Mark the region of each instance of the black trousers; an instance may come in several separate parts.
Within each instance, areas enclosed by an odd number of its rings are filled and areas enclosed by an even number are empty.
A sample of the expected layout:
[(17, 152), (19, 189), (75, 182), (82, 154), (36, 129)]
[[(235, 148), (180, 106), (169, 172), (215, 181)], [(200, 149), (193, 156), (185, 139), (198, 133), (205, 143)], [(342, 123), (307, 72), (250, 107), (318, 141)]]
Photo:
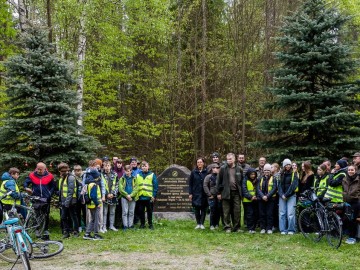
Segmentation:
[(61, 219), (63, 227), (63, 232), (70, 232), (70, 231), (73, 227), (74, 231), (78, 231), (79, 225), (78, 219), (77, 217), (76, 204), (72, 205), (68, 206), (70, 207), (62, 207), (61, 212)]
[(246, 223), (248, 230), (255, 230), (256, 228), (257, 223), (258, 219), (258, 203), (257, 201), (254, 201), (250, 202), (243, 202), (244, 209), (246, 221)]
[[(76, 205), (76, 211), (78, 222), (79, 228), (81, 225), (81, 220), (83, 223), (83, 225), (86, 229), (86, 205), (79, 202)], [(78, 230), (78, 228), (75, 229)]]
[(259, 201), (259, 208), (260, 228), (262, 229), (268, 230), (272, 230), (272, 229), (274, 225), (274, 214), (275, 199), (271, 198), (269, 198), (268, 201), (264, 201), (264, 200)]
[(194, 206), (195, 217), (196, 219), (197, 224), (199, 224), (203, 225), (205, 220), (207, 208), (207, 206)]
[(138, 200), (137, 203), (139, 211), (139, 215), (141, 226), (145, 226), (145, 209), (146, 209), (148, 224), (150, 226), (152, 226), (152, 219), (153, 209), (153, 205), (150, 200)]

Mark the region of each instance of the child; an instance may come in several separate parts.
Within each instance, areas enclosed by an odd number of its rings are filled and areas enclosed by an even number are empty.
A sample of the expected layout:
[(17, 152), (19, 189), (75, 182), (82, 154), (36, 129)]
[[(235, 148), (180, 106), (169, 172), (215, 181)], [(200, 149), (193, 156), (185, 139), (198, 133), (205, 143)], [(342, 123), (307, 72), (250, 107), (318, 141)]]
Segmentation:
[(246, 224), (249, 231), (249, 233), (255, 233), (255, 231), (257, 220), (257, 212), (258, 206), (256, 194), (257, 177), (257, 173), (255, 169), (249, 168), (246, 174), (246, 176), (243, 182), (242, 183), (243, 203), (246, 221)]
[(16, 181), (19, 177), (19, 169), (13, 167), (9, 169), (9, 172), (7, 172), (3, 173), (2, 177), (2, 181), (3, 181), (0, 188), (0, 196), (2, 196), (9, 192), (9, 191), (13, 191), (11, 194), (3, 199), (2, 200), (4, 210), (9, 211), (12, 207), (15, 201), (16, 204), (20, 204), (20, 196), (19, 189), (16, 183)]
[(211, 172), (211, 174), (209, 174), (205, 177), (203, 187), (204, 191), (206, 194), (208, 198), (208, 202), (210, 207), (210, 230), (213, 230), (219, 227), (219, 224), (221, 212), (221, 203), (219, 199), (218, 201), (217, 194), (216, 181), (218, 173), (219, 173), (220, 167), (217, 163), (214, 163), (208, 166), (208, 167)]
[[(101, 177), (99, 171), (93, 167), (89, 167), (86, 171), (84, 178), (84, 184), (87, 185), (87, 192), (89, 197), (91, 201), (87, 206), (87, 213), (89, 216), (85, 236), (82, 238), (92, 240), (100, 240), (103, 238), (98, 234), (99, 230), (99, 220), (102, 203), (101, 182)], [(91, 232), (94, 232), (94, 236), (91, 235)]]
[(106, 192), (105, 194), (106, 200), (103, 206), (103, 222), (101, 225), (101, 230), (105, 232), (107, 231), (106, 227), (106, 223), (108, 214), (109, 212), (109, 218), (110, 224), (109, 229), (115, 231), (119, 231), (114, 227), (115, 217), (115, 211), (117, 203), (118, 183), (118, 179), (117, 174), (113, 171), (111, 169), (111, 161), (107, 160), (103, 162), (104, 171), (101, 175), (102, 178), (105, 184), (105, 188)]
[(122, 212), (123, 230), (127, 230), (129, 228), (133, 228), (134, 215), (135, 207), (136, 204), (135, 199), (137, 191), (137, 188), (135, 184), (135, 178), (132, 174), (131, 166), (126, 164), (125, 169), (125, 175), (122, 176), (119, 181), (119, 191), (122, 198), (121, 197)]

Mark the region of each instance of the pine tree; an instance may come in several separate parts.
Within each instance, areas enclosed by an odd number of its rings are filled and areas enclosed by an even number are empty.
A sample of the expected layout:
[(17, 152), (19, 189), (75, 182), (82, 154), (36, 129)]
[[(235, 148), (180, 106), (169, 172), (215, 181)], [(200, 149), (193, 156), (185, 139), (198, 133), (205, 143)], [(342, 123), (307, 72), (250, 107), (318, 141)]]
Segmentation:
[(306, 0), (295, 14), (286, 18), (280, 36), (276, 38), (280, 49), (275, 55), (281, 64), (275, 72), (273, 88), (268, 89), (274, 97), (273, 101), (268, 103), (268, 107), (278, 113), (276, 118), (261, 121), (258, 126), (259, 131), (267, 138), (260, 144), (272, 150), (270, 156), (279, 160), (288, 157), (298, 160), (311, 160), (315, 162), (320, 162), (326, 158), (335, 160), (359, 150), (360, 140), (360, 118), (358, 112), (360, 101), (358, 97), (360, 84), (350, 83), (346, 80), (356, 71), (356, 64), (351, 55), (351, 47), (343, 41), (345, 25), (350, 19), (343, 15), (335, 7), (331, 7), (322, 0)]
[(39, 161), (55, 165), (59, 162), (82, 163), (91, 156), (96, 149), (97, 143), (93, 138), (80, 134), (76, 121), (78, 114), (75, 108), (77, 102), (75, 91), (70, 89), (75, 83), (67, 64), (55, 56), (51, 46), (48, 42), (46, 33), (38, 29), (29, 29), (24, 33), (23, 42), (24, 47), (22, 53), (13, 57), (6, 63), (7, 73), (7, 88), (6, 92), (9, 100), (9, 109), (6, 113), (5, 122), (0, 131), (0, 161), (3, 165), (7, 165), (23, 167), (24, 164), (33, 165)]

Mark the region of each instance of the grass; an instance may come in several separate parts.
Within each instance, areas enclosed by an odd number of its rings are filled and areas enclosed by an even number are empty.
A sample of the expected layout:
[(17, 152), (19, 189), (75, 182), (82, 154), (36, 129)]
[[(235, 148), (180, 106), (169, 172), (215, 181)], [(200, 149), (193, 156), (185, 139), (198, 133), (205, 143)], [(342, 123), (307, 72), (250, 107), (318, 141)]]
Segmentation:
[[(318, 243), (311, 242), (299, 234), (291, 236), (284, 236), (277, 233), (266, 235), (242, 233), (235, 233), (227, 234), (221, 231), (199, 230), (194, 230), (194, 221), (188, 220), (169, 221), (162, 220), (155, 223), (155, 230), (135, 230), (104, 233), (105, 241), (91, 241), (80, 238), (72, 238), (64, 240), (65, 250), (62, 254), (53, 259), (61, 262), (64, 268), (53, 268), (57, 269), (68, 269), (74, 262), (78, 264), (77, 269), (112, 269), (116, 268), (129, 269), (245, 269), (251, 268), (262, 269), (353, 269), (356, 265), (360, 265), (359, 244), (353, 245), (342, 244), (338, 250), (331, 248), (324, 239)], [(61, 233), (57, 225), (53, 223), (51, 239), (61, 239)], [(85, 256), (86, 260), (78, 262), (79, 256)], [(0, 262), (0, 269), (4, 265)]]

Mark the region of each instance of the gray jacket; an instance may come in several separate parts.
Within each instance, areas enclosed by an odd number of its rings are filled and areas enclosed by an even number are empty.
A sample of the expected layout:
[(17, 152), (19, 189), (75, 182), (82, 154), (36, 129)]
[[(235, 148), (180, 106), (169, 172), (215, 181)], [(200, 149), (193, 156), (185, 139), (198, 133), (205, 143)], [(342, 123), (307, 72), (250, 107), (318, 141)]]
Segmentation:
[[(217, 191), (216, 185), (216, 181), (217, 175), (215, 174), (209, 174), (205, 177), (204, 181), (203, 186), (204, 191), (208, 197), (215, 196), (218, 194)], [(211, 180), (215, 179), (215, 183)]]
[[(69, 174), (66, 176), (67, 180), (67, 197), (63, 196), (63, 190), (64, 184), (63, 186), (64, 179), (60, 178), (59, 180), (60, 182), (59, 191), (59, 195), (62, 206), (69, 207), (69, 206), (77, 203), (77, 189), (76, 191), (77, 186), (75, 176), (71, 174)], [(76, 196), (74, 198), (73, 195), (75, 192)]]
[[(224, 199), (230, 199), (230, 188), (229, 169), (228, 164), (224, 164), (226, 165), (221, 166), (220, 171), (217, 178), (217, 183), (216, 183), (218, 194), (221, 194), (223, 200)], [(240, 197), (241, 195), (241, 185), (243, 178), (243, 173), (241, 168), (236, 163), (235, 168), (235, 179), (237, 186)]]

